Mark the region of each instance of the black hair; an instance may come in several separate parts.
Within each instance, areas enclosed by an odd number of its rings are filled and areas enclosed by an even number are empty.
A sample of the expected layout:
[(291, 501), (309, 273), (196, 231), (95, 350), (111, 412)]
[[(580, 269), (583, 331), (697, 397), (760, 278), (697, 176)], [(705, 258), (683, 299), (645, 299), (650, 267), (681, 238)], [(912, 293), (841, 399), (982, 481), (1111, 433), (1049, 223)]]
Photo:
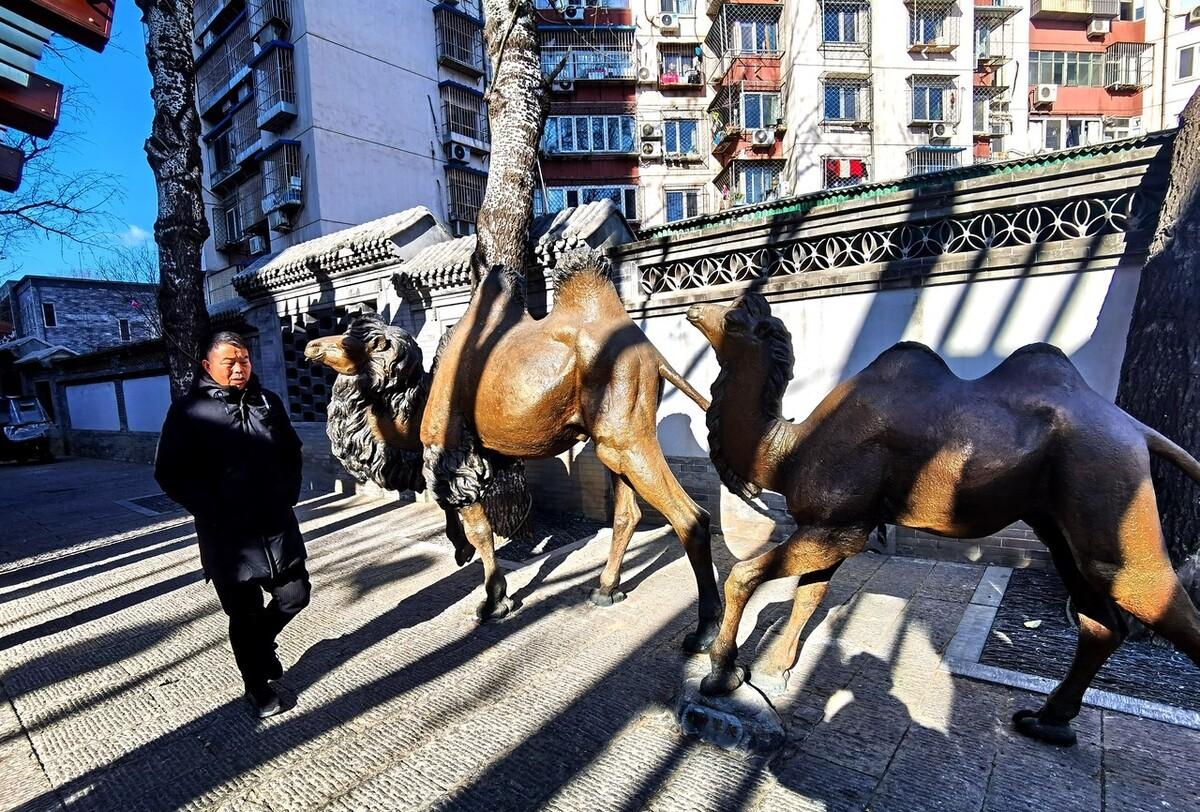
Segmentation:
[(230, 345), (248, 352), (249, 348), (245, 340), (240, 334), (230, 331), (218, 331), (212, 335), (205, 349), (205, 356), (209, 355), (212, 351), (223, 345)]

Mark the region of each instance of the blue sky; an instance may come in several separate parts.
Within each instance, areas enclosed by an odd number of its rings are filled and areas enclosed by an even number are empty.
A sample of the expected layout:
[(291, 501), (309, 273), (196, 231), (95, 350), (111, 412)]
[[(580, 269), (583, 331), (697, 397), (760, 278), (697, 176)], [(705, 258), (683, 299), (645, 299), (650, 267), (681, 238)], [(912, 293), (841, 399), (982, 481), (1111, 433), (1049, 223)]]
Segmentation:
[[(55, 164), (60, 171), (101, 170), (118, 176), (123, 196), (109, 207), (114, 218), (112, 239), (113, 245), (134, 244), (151, 239), (156, 210), (156, 197), (153, 176), (146, 161), (143, 144), (149, 132), (153, 111), (149, 94), (151, 83), (145, 57), (143, 28), (139, 11), (132, 0), (118, 0), (112, 38), (102, 54), (78, 47), (71, 49), (66, 63), (49, 53), (40, 63), (39, 72), (80, 92), (88, 111), (65, 110), (58, 127), (80, 135), (75, 145), (55, 155)], [(14, 265), (19, 267), (19, 274), (71, 275), (90, 265), (88, 252), (70, 244), (61, 244), (58, 239), (32, 240), (0, 270), (1, 277)], [(55, 37), (56, 45), (65, 45), (61, 37)]]

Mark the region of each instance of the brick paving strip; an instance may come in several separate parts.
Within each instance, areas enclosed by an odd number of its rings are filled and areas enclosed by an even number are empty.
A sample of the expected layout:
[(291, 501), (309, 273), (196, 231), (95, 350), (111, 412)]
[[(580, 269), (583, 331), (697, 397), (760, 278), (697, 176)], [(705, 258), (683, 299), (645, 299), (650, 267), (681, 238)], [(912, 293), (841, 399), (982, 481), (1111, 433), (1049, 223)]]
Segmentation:
[[(145, 516), (116, 502), (156, 492), (148, 468), (99, 461), (69, 460), (46, 466), (0, 468), (0, 683), (0, 809), (164, 810), (169, 809), (760, 810), (1200, 810), (1199, 731), (1089, 707), (1077, 719), (1080, 746), (1057, 750), (1018, 737), (1007, 725), (1012, 711), (1041, 701), (1026, 691), (958, 677), (943, 669), (941, 660), (984, 576), (983, 567), (863, 554), (844, 565), (810, 628), (787, 694), (775, 703), (788, 728), (785, 746), (771, 757), (745, 758), (681, 736), (671, 714), (673, 696), (685, 679), (705, 673), (706, 658), (683, 656), (679, 643), (694, 624), (695, 586), (678, 544), (667, 530), (639, 531), (627, 554), (625, 603), (603, 610), (586, 602), (606, 557), (608, 534), (508, 574), (519, 611), (502, 622), (478, 626), (471, 615), (479, 596), (479, 564), (456, 569), (437, 509), (327, 493), (305, 502), (300, 516), (310, 547), (315, 600), (280, 639), (289, 712), (265, 722), (251, 720), (243, 707), (216, 598), (201, 578), (190, 523), (171, 515)], [(742, 631), (744, 659), (751, 666), (786, 620), (793, 584), (785, 580), (759, 590)], [(713, 545), (722, 577), (732, 562), (719, 539)]]

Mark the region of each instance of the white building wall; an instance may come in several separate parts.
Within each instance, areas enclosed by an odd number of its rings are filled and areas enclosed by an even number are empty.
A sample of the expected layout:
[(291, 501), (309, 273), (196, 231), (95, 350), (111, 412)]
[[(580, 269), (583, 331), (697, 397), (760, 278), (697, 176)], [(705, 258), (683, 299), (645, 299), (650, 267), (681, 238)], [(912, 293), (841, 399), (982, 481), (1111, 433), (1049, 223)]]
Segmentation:
[(1169, 14), (1165, 4), (1150, 2), (1146, 4), (1146, 41), (1154, 44), (1155, 85), (1146, 92), (1143, 120), (1144, 127), (1148, 132), (1178, 126), (1178, 118), (1187, 102), (1200, 85), (1200, 23), (1189, 23), (1189, 13), (1200, 5), (1200, 0), (1171, 0)]

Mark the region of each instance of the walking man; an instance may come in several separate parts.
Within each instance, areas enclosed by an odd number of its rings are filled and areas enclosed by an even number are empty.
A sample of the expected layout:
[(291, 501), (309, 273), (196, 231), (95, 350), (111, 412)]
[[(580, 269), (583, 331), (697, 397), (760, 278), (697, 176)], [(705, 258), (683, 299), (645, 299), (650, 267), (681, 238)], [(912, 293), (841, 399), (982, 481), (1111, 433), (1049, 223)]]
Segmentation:
[[(284, 626), (309, 603), (310, 585), (304, 562), (306, 552), (293, 509), (301, 489), (301, 443), (278, 396), (262, 387), (252, 373), (247, 344), (234, 332), (218, 332), (212, 337), (190, 393), (170, 406), (159, 440), (154, 475), (165, 493), (194, 516), (203, 571), (215, 588), (224, 612), (228, 615), (231, 647), (251, 705), (260, 719), (280, 713), (279, 697), (268, 681), (280, 679), (283, 669), (273, 642)], [(271, 596), (264, 608), (264, 592)]]

